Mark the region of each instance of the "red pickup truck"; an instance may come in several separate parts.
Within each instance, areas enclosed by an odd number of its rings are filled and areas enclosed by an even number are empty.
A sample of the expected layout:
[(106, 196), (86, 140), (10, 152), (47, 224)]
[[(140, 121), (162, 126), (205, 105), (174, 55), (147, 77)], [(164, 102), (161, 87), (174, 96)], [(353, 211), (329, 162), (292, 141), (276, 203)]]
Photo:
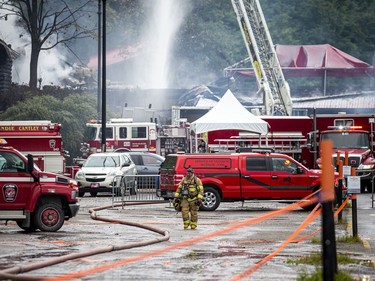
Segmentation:
[(76, 181), (61, 175), (41, 171), (34, 163), (33, 156), (29, 154), (27, 157), (12, 147), (7, 146), (5, 139), (0, 139), (0, 187), (1, 191), (0, 198), (0, 220), (15, 221), (19, 227), (27, 231), (34, 231), (38, 229), (42, 231), (51, 232), (59, 230), (63, 225), (65, 221), (75, 216), (80, 208), (77, 200), (78, 194), (78, 187)]
[[(218, 208), (220, 202), (227, 202), (251, 200), (268, 200), (293, 201), (301, 199), (314, 192), (320, 188), (320, 176), (321, 170), (310, 170), (292, 158), (284, 154), (270, 153), (258, 153), (251, 152), (247, 153), (217, 154), (171, 154), (167, 156), (163, 164), (160, 172), (161, 190), (161, 196), (165, 199), (172, 199), (175, 191), (179, 183), (189, 167), (193, 168), (196, 176), (200, 178), (204, 186), (204, 196), (203, 203), (201, 207), (202, 210), (212, 211)], [(337, 180), (338, 175), (336, 172), (335, 176)]]

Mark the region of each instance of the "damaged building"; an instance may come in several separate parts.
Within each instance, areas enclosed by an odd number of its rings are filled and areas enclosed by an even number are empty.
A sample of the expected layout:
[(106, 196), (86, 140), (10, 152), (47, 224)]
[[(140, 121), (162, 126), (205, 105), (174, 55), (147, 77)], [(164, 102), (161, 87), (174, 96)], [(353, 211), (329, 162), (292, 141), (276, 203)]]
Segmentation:
[(0, 92), (5, 92), (10, 89), (10, 88), (12, 81), (12, 72), (13, 60), (16, 58), (17, 54), (14, 50), (12, 50), (10, 45), (7, 45), (4, 41), (0, 39)]

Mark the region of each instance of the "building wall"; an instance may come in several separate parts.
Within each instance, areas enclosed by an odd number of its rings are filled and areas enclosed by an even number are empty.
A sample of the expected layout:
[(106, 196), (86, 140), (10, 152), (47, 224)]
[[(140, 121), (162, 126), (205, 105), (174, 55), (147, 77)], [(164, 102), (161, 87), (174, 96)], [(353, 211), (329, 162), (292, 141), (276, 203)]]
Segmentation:
[(8, 53), (5, 48), (1, 43), (0, 46), (0, 92), (5, 92), (10, 89), (11, 84), (12, 80), (12, 60), (9, 56)]

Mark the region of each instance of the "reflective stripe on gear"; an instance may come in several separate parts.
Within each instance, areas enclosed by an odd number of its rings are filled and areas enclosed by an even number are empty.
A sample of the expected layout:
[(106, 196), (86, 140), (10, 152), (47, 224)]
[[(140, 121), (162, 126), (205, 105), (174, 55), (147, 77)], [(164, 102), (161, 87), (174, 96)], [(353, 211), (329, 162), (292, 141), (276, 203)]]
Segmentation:
[(190, 224), (190, 220), (186, 220), (185, 222), (184, 220), (184, 228), (187, 229), (188, 228)]

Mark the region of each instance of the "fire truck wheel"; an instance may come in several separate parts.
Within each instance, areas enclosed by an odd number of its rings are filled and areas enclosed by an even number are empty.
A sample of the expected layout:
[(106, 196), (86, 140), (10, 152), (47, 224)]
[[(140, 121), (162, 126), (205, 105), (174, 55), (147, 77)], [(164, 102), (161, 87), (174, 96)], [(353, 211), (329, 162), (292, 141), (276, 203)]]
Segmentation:
[(22, 226), (22, 222), (24, 221), (16, 221), (16, 222), (19, 227), (27, 232), (32, 232), (36, 231), (37, 227), (35, 225), (34, 221), (30, 221), (30, 225), (27, 227)]
[(93, 197), (97, 196), (97, 192), (95, 191), (90, 191), (90, 195)]
[(61, 205), (57, 203), (52, 202), (48, 203), (49, 202), (44, 202), (38, 206), (34, 214), (34, 222), (37, 228), (38, 228), (42, 231), (49, 232), (54, 232), (60, 229), (64, 222), (64, 212)]
[(205, 186), (204, 189), (204, 197), (202, 201), (202, 205), (200, 206), (200, 210), (205, 211), (213, 211), (217, 209), (221, 201), (219, 193), (214, 187), (210, 186)]

